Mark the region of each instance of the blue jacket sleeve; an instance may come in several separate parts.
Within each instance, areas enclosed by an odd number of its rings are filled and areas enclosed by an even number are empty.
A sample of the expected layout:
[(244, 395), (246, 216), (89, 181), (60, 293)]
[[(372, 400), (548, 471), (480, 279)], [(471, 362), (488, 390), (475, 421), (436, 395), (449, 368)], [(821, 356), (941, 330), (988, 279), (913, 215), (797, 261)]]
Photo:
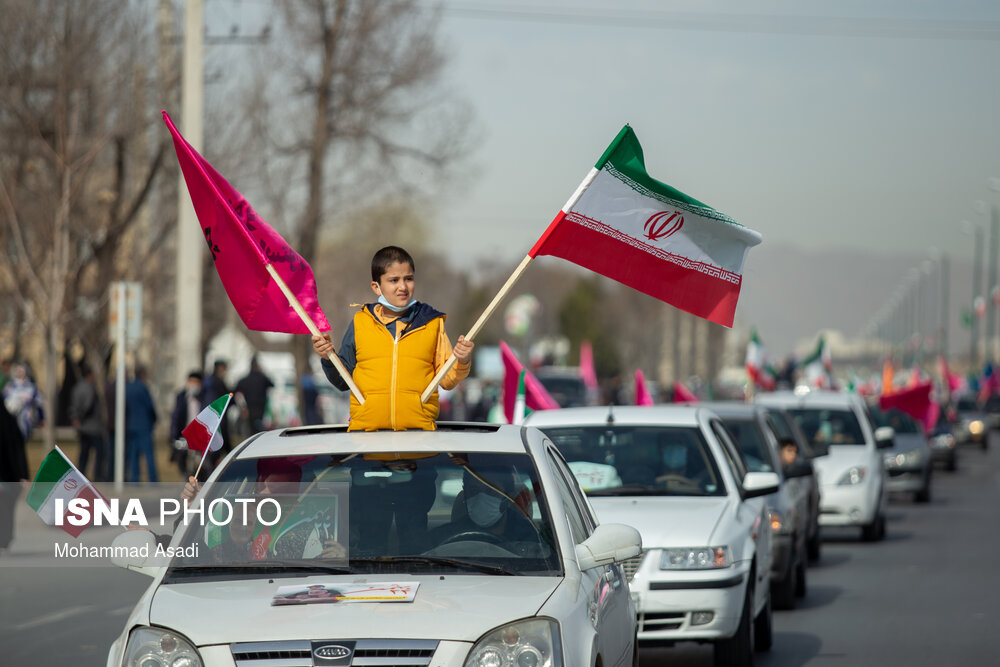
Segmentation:
[[(345, 332), (339, 348), (337, 354), (348, 372), (352, 374), (357, 362), (356, 357), (356, 349), (355, 334), (352, 320), (349, 324)], [(348, 390), (348, 386), (332, 363), (327, 359), (323, 358), (321, 362), (324, 373), (333, 386), (342, 391)]]

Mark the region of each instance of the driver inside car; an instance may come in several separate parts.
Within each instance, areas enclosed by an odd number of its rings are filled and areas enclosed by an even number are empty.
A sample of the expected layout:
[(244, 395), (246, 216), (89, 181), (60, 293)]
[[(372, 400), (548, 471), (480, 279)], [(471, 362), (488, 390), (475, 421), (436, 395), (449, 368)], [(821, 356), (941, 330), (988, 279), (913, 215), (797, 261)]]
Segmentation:
[(467, 470), (463, 474), (462, 490), (456, 497), (452, 508), (451, 521), (432, 530), (429, 535), (429, 544), (437, 544), (436, 551), (447, 545), (463, 542), (485, 542), (496, 545), (513, 553), (518, 553), (534, 545), (537, 550), (539, 536), (527, 514), (529, 492), (509, 474), (495, 475), (496, 479), (489, 479), (490, 487)]

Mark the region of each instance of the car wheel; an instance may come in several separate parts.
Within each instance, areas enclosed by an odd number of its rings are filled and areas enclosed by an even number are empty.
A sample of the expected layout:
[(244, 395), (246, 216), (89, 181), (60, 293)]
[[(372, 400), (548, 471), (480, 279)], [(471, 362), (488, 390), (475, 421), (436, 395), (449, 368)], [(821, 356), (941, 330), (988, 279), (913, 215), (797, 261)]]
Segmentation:
[(946, 463), (946, 470), (952, 472), (957, 470), (957, 457), (952, 450), (951, 454)]
[[(735, 634), (731, 637), (716, 641), (714, 648), (714, 667), (752, 667), (753, 661), (752, 655), (754, 638), (751, 625), (753, 590), (752, 585), (748, 585), (747, 591), (739, 624)], [(749, 575), (752, 583), (754, 575), (752, 570)]]
[(807, 540), (807, 553), (808, 559), (811, 563), (815, 563), (819, 561), (821, 556), (821, 543), (820, 526), (816, 525), (813, 536)]
[(931, 499), (931, 485), (930, 476), (928, 475), (924, 485), (920, 490), (915, 493), (914, 498), (917, 503), (928, 503)]
[(768, 596), (767, 602), (754, 621), (754, 650), (757, 652), (765, 652), (771, 649), (773, 641), (772, 605), (770, 596)]
[(983, 451), (987, 450), (988, 446), (988, 436), (984, 436), (980, 442), (980, 446)]
[(800, 560), (796, 571), (796, 598), (804, 598), (807, 591), (807, 581), (806, 564)]
[(771, 597), (775, 608), (782, 610), (794, 609), (796, 602), (795, 592), (796, 586), (795, 576), (798, 560), (797, 554), (793, 554), (789, 564), (788, 570), (783, 578), (781, 582), (772, 582), (770, 589)]
[(632, 667), (639, 667), (639, 647), (636, 633), (633, 644), (633, 652)]
[(885, 524), (883, 515), (879, 511), (870, 523), (862, 526), (861, 532), (861, 536), (864, 541), (871, 542), (877, 541), (883, 538), (885, 534)]

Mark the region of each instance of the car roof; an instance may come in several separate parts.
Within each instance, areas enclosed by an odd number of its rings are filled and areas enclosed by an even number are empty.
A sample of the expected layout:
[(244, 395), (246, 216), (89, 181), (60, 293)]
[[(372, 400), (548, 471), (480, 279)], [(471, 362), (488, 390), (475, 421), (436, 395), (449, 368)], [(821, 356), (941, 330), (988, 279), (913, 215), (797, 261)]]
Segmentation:
[(713, 401), (705, 404), (704, 407), (711, 409), (714, 413), (723, 418), (732, 417), (751, 418), (761, 413), (766, 407), (749, 403), (734, 401)]
[(264, 432), (242, 446), (235, 458), (244, 459), (338, 453), (420, 452), (472, 452), (523, 453), (527, 451), (524, 429), (519, 426), (482, 423), (456, 423), (440, 422), (436, 431), (423, 431), (419, 430), (399, 431), (348, 432), (346, 425), (332, 425), (289, 428)]
[(855, 395), (849, 393), (824, 390), (816, 390), (804, 392), (783, 391), (759, 394), (755, 397), (755, 401), (764, 404), (776, 404), (785, 407), (850, 407), (856, 404), (860, 399)]
[(581, 426), (604, 425), (609, 424), (609, 414), (614, 424), (646, 425), (698, 426), (700, 414), (707, 412), (705, 408), (693, 406), (660, 405), (650, 406), (616, 406), (577, 407), (535, 411), (526, 418), (525, 424), (536, 427), (577, 425)]

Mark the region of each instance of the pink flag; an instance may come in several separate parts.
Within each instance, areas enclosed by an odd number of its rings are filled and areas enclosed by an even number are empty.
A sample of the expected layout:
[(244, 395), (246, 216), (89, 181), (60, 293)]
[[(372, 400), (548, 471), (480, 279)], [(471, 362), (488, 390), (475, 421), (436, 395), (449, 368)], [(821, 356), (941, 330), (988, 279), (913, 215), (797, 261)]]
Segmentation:
[(929, 412), (933, 403), (930, 396), (932, 388), (932, 384), (929, 380), (915, 386), (880, 396), (879, 401), (879, 407), (883, 410), (894, 408), (909, 415), (921, 424), (926, 424)]
[(673, 400), (675, 403), (686, 402), (698, 402), (699, 399), (679, 381), (674, 382)]
[(580, 353), (580, 375), (587, 389), (596, 392), (599, 387), (594, 364), (592, 346), (589, 340), (585, 340), (581, 342)]
[(636, 369), (635, 374), (635, 404), (638, 406), (650, 406), (654, 405), (654, 401), (647, 388), (644, 375), (641, 369)]
[(505, 342), (501, 341), (500, 346), (501, 354), (504, 366), (504, 381), (503, 390), (504, 412), (508, 423), (513, 423), (514, 411), (520, 371), (525, 369), (525, 396), (526, 406), (533, 410), (556, 409), (560, 407), (537, 378), (521, 364), (512, 350)]
[(277, 284), (267, 271), (267, 265), (271, 265), (298, 299), (306, 313), (321, 332), (331, 328), (319, 305), (314, 275), (309, 264), (290, 247), (281, 236), (259, 217), (244, 197), (229, 184), (179, 133), (165, 110), (163, 118), (173, 138), (175, 148), (191, 199), (217, 270), (228, 296), (244, 323), (250, 330), (308, 334), (309, 329), (292, 308)]

